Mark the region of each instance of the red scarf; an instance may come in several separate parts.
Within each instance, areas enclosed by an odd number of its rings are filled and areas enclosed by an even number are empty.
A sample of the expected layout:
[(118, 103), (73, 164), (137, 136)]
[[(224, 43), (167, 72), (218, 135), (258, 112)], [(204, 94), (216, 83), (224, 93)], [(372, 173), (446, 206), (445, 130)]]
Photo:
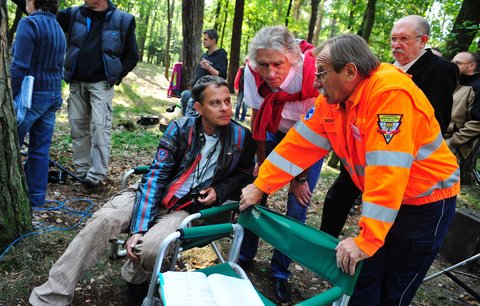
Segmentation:
[(267, 131), (274, 133), (277, 132), (280, 121), (283, 108), (286, 102), (301, 101), (318, 96), (318, 91), (312, 86), (315, 79), (315, 57), (312, 55), (311, 50), (307, 50), (304, 55), (302, 85), (302, 90), (296, 93), (290, 94), (286, 92), (272, 92), (268, 86), (261, 78), (258, 72), (251, 70), (255, 78), (256, 83), (259, 95), (264, 98), (264, 100), (259, 110), (258, 110), (253, 130), (253, 139), (260, 141), (265, 141)]

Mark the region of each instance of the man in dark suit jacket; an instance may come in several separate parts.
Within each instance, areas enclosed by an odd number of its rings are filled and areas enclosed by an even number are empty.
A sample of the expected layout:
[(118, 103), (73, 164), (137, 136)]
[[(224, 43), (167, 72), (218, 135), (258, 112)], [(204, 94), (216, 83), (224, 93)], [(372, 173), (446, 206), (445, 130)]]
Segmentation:
[[(414, 82), (424, 93), (432, 105), (435, 111), (435, 116), (440, 125), (442, 134), (446, 132), (451, 120), (451, 114), (453, 102), (453, 94), (459, 78), (459, 69), (456, 65), (433, 54), (431, 49), (425, 49), (430, 33), (430, 27), (427, 20), (423, 17), (415, 15), (411, 15), (402, 18), (395, 22), (391, 32), (391, 41), (392, 53), (396, 60), (394, 64), (411, 75)], [(325, 198), (320, 229), (336, 237), (340, 234), (349, 212), (360, 192), (353, 183), (347, 171), (342, 167), (340, 174), (328, 191)]]
[(450, 122), (453, 102), (453, 93), (457, 85), (459, 77), (459, 70), (456, 65), (441, 58), (433, 54), (431, 49), (425, 49), (430, 33), (430, 27), (427, 20), (423, 17), (415, 15), (411, 15), (402, 18), (395, 22), (391, 32), (391, 41), (392, 53), (396, 60), (394, 64), (412, 76), (415, 83), (424, 93), (427, 97), (435, 110), (435, 115), (440, 125), (443, 134), (445, 133)]

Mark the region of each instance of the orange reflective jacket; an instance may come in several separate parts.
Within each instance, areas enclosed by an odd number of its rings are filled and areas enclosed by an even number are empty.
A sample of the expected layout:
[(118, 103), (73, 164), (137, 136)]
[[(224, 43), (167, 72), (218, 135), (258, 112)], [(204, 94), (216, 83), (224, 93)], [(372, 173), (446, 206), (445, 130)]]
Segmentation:
[(333, 148), (350, 174), (356, 186), (363, 191), (362, 202), (362, 215), (359, 222), (360, 234), (354, 240), (365, 253), (371, 256), (383, 245), (386, 236), (396, 217), (401, 205), (422, 205), (454, 196), (459, 193), (459, 170), (455, 156), (451, 153), (442, 137), (439, 125), (434, 116), (434, 110), (422, 91), (411, 80), (409, 76), (390, 64), (381, 64), (369, 77), (360, 83), (344, 105), (328, 105), (323, 95), (317, 98), (315, 106), (305, 117), (294, 126), (261, 166), (258, 178), (254, 182), (257, 187), (269, 194), (279, 189), (304, 170), (324, 156)]

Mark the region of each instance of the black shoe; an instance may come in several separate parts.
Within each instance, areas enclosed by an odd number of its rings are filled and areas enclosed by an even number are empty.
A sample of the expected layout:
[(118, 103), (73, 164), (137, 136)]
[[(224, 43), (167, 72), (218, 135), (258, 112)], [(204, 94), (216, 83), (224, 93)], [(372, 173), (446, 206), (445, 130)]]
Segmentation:
[(252, 270), (253, 268), (253, 261), (248, 261), (240, 259), (239, 258), (237, 264), (246, 272), (248, 272)]
[(129, 306), (141, 306), (145, 297), (147, 296), (149, 283), (145, 282), (141, 284), (137, 284), (129, 283), (127, 281), (127, 301)]
[(291, 298), (291, 288), (289, 284), (287, 279), (280, 278), (276, 277), (272, 277), (272, 281), (274, 294), (275, 297), (279, 302), (284, 303), (289, 302)]

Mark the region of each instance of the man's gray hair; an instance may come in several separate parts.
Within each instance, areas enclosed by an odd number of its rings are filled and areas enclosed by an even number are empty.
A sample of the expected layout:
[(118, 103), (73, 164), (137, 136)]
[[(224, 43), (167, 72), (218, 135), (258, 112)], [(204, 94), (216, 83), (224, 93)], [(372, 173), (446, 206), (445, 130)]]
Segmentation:
[(260, 29), (250, 43), (248, 51), (249, 64), (255, 69), (257, 66), (257, 54), (260, 49), (273, 49), (278, 51), (285, 55), (289, 61), (291, 65), (296, 66), (302, 64), (302, 54), (297, 42), (295, 40), (293, 36), (285, 26), (270, 26)]
[(314, 50), (314, 55), (318, 56), (324, 48), (329, 48), (329, 59), (336, 72), (340, 71), (346, 64), (351, 63), (355, 64), (360, 74), (364, 78), (370, 76), (371, 72), (377, 68), (380, 64), (380, 62), (373, 54), (365, 40), (361, 36), (354, 34), (342, 34), (329, 39)]
[(205, 88), (209, 86), (209, 85), (213, 85), (217, 88), (221, 87), (222, 86), (228, 87), (226, 80), (220, 77), (216, 76), (209, 75), (205, 75), (200, 78), (195, 84), (192, 90), (192, 96), (195, 102), (200, 102), (198, 103), (203, 104), (203, 101), (205, 97), (204, 92)]

